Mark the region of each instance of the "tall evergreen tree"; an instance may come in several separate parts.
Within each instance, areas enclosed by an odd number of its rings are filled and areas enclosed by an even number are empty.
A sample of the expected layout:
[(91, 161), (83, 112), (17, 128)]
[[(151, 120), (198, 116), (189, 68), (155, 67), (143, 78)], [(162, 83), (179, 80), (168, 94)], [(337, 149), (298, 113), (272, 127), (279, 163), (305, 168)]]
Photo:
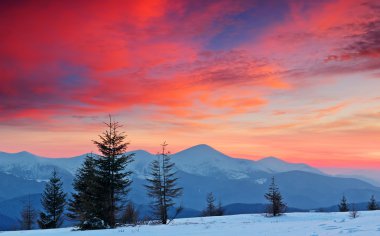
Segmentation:
[(269, 187), (268, 193), (265, 194), (265, 198), (269, 201), (268, 210), (267, 208), (268, 214), (270, 214), (272, 216), (276, 216), (280, 215), (284, 212), (286, 208), (286, 204), (283, 202), (281, 193), (280, 192), (278, 187), (275, 183), (275, 181), (274, 177), (272, 177), (272, 181), (270, 186)]
[(375, 198), (374, 195), (372, 195), (369, 202), (368, 203), (368, 207), (367, 205), (368, 210), (378, 210), (378, 206)]
[(68, 207), (69, 213), (66, 215), (70, 218), (79, 222), (78, 227), (84, 230), (85, 223), (90, 221), (96, 218), (100, 218), (101, 214), (96, 204), (98, 199), (95, 193), (96, 186), (95, 165), (95, 161), (92, 154), (86, 157), (81, 167), (77, 171), (76, 175), (73, 182), (73, 187), (76, 193), (72, 193), (72, 197), (69, 201)]
[(99, 197), (96, 203), (98, 209), (101, 214), (100, 217), (105, 223), (111, 227), (115, 227), (117, 221), (117, 217), (122, 205), (122, 200), (125, 199), (129, 191), (132, 180), (129, 178), (133, 171), (127, 171), (126, 168), (133, 160), (134, 154), (125, 155), (125, 152), (129, 143), (125, 141), (126, 135), (118, 130), (122, 127), (118, 122), (113, 122), (111, 116), (109, 122), (105, 123), (107, 127), (106, 131), (99, 135), (100, 141), (93, 141), (98, 148), (100, 154), (94, 160), (96, 168), (96, 184), (95, 195)]
[[(175, 205), (174, 199), (179, 197), (182, 193), (182, 188), (177, 186), (177, 181), (176, 172), (174, 169), (175, 164), (171, 162), (170, 153), (166, 149), (167, 145), (165, 141), (162, 145), (162, 151), (157, 155), (157, 159), (152, 162), (150, 166), (151, 170), (150, 177), (147, 178), (148, 185), (145, 186), (148, 192), (148, 196), (152, 198), (152, 207), (154, 216), (161, 220), (161, 224), (167, 224), (169, 218), (168, 215), (168, 209)], [(177, 213), (178, 210), (183, 208), (177, 208)]]
[(21, 212), (21, 217), (20, 221), (21, 229), (24, 230), (30, 230), (32, 229), (36, 219), (36, 212), (32, 205), (30, 198), (30, 196), (29, 195), (28, 200), (23, 207), (22, 211)]
[(44, 212), (41, 212), (39, 220), (37, 221), (40, 228), (44, 229), (53, 228), (57, 228), (61, 226), (63, 222), (63, 214), (66, 203), (66, 193), (64, 193), (62, 186), (63, 184), (60, 177), (59, 178), (55, 169), (54, 170), (51, 177), (46, 185), (42, 196), (41, 203), (44, 209)]
[(338, 206), (340, 212), (348, 212), (349, 210), (349, 209), (346, 197), (344, 196), (346, 195), (343, 195), (340, 203)]

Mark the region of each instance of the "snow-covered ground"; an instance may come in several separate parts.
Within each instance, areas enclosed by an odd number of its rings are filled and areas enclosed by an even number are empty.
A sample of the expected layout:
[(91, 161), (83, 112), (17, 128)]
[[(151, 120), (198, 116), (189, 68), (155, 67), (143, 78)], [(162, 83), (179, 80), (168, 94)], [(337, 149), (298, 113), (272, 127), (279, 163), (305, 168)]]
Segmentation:
[(289, 213), (281, 217), (267, 218), (258, 214), (198, 218), (178, 219), (168, 225), (147, 225), (131, 227), (123, 227), (115, 229), (91, 231), (72, 231), (72, 228), (67, 228), (52, 230), (40, 230), (24, 231), (4, 232), (0, 233), (1, 236), (15, 236), (19, 235), (24, 236), (48, 236), (52, 235), (57, 236), (102, 236), (125, 235), (148, 236), (152, 235), (159, 236), (185, 236), (190, 235), (203, 236), (234, 236), (253, 235), (270, 236), (274, 235), (291, 236), (316, 236), (339, 235), (354, 235), (373, 236), (380, 235), (380, 211), (359, 212), (359, 217), (355, 219), (351, 219), (348, 213)]

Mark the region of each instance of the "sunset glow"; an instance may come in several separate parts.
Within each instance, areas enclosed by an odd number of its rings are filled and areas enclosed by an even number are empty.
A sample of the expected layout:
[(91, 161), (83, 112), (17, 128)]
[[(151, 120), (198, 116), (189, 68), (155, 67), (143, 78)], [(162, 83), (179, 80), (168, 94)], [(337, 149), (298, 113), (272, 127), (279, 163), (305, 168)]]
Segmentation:
[(42, 156), (63, 157), (78, 155), (96, 150), (92, 142), (104, 128), (102, 123), (110, 114), (123, 125), (130, 141), (129, 150), (142, 149), (153, 152), (158, 151), (160, 142), (167, 140), (172, 153), (200, 143), (205, 143), (233, 157), (257, 159), (267, 156), (275, 156), (288, 161), (306, 163), (320, 167), (380, 168), (380, 4), (377, 0), (269, 1), (107, 1), (8, 1), (0, 2), (0, 151), (15, 152), (26, 150)]

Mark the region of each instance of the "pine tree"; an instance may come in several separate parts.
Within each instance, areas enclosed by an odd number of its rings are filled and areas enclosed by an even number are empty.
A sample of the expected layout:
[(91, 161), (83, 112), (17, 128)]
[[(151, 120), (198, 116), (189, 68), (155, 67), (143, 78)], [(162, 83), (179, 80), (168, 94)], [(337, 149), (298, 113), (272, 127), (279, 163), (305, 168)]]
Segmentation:
[(36, 212), (32, 205), (30, 198), (30, 196), (29, 195), (28, 199), (21, 212), (21, 218), (20, 223), (22, 231), (23, 230), (30, 230), (32, 229), (36, 219)]
[(206, 201), (206, 207), (202, 212), (202, 216), (219, 216), (224, 215), (224, 210), (222, 207), (221, 201), (219, 201), (218, 206), (214, 205), (216, 200), (212, 192), (211, 192), (207, 194)]
[(338, 206), (340, 212), (348, 212), (349, 210), (349, 209), (346, 197), (344, 196), (346, 195), (343, 195), (340, 203)]
[(41, 203), (44, 209), (44, 212), (41, 212), (38, 222), (39, 227), (43, 229), (53, 228), (57, 228), (61, 226), (63, 222), (63, 214), (66, 203), (66, 193), (64, 193), (62, 186), (63, 184), (60, 177), (58, 177), (55, 168), (51, 177), (46, 185), (42, 196)]
[(372, 195), (369, 202), (367, 207), (369, 211), (370, 210), (378, 210), (378, 206), (376, 201), (374, 195)]
[(206, 207), (202, 212), (202, 216), (214, 216), (216, 209), (215, 203), (215, 199), (212, 192), (211, 192), (207, 194), (206, 201)]
[[(162, 151), (157, 155), (157, 159), (152, 162), (150, 166), (151, 170), (150, 177), (147, 178), (148, 185), (145, 186), (148, 192), (148, 196), (152, 198), (152, 207), (153, 213), (155, 217), (159, 218), (162, 224), (167, 224), (169, 218), (168, 215), (168, 209), (175, 205), (174, 199), (179, 197), (182, 193), (182, 188), (176, 186), (178, 178), (176, 177), (176, 173), (173, 169), (175, 164), (171, 162), (170, 153), (166, 151), (166, 141), (162, 145)], [(183, 208), (179, 207), (176, 214)]]
[(283, 202), (281, 193), (280, 193), (279, 189), (275, 183), (275, 180), (273, 176), (272, 178), (272, 182), (269, 188), (268, 193), (265, 194), (265, 198), (269, 201), (268, 209), (267, 210), (269, 215), (273, 216), (277, 216), (282, 214), (285, 210), (286, 208), (286, 204)]
[(101, 214), (96, 204), (97, 200), (97, 196), (95, 194), (96, 177), (95, 174), (95, 162), (92, 154), (86, 157), (81, 167), (77, 171), (76, 175), (73, 182), (73, 187), (76, 193), (72, 193), (72, 197), (69, 201), (68, 208), (69, 213), (66, 215), (73, 220), (79, 221), (78, 227), (82, 229), (85, 229), (86, 222), (88, 222), (96, 218), (100, 219)]
[(98, 197), (96, 204), (98, 209), (101, 214), (100, 217), (105, 223), (111, 227), (115, 227), (117, 222), (117, 216), (122, 206), (122, 200), (125, 199), (129, 191), (132, 180), (130, 179), (131, 171), (126, 171), (127, 166), (133, 161), (134, 154), (125, 155), (125, 152), (129, 143), (125, 141), (126, 136), (123, 132), (119, 132), (119, 130), (122, 126), (117, 122), (112, 121), (111, 116), (109, 122), (105, 123), (107, 127), (106, 131), (99, 135), (100, 141), (93, 141), (96, 146), (97, 146), (100, 153), (95, 159), (96, 173), (96, 188), (94, 194)]

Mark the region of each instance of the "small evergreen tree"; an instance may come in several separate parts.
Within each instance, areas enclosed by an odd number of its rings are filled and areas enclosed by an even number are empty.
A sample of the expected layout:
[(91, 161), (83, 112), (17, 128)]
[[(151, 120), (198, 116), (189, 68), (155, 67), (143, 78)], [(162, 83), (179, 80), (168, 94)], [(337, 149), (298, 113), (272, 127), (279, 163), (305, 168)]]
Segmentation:
[(66, 203), (66, 193), (64, 193), (62, 186), (63, 184), (60, 177), (58, 177), (55, 168), (51, 177), (45, 187), (45, 189), (42, 195), (41, 203), (44, 209), (44, 212), (41, 212), (39, 220), (37, 221), (40, 228), (43, 229), (53, 228), (57, 228), (61, 226), (63, 222), (63, 214)]
[(223, 209), (221, 201), (219, 201), (218, 206), (214, 205), (216, 200), (212, 192), (211, 192), (207, 194), (206, 201), (206, 207), (202, 212), (202, 216), (220, 216), (224, 215), (224, 209)]
[(30, 230), (32, 229), (36, 219), (36, 212), (32, 205), (30, 198), (30, 195), (28, 198), (28, 201), (25, 203), (21, 212), (21, 218), (20, 223), (22, 231), (23, 230)]
[(286, 209), (286, 204), (283, 202), (281, 193), (280, 193), (279, 189), (275, 183), (275, 180), (273, 176), (272, 178), (272, 182), (269, 188), (268, 193), (265, 194), (265, 198), (269, 201), (269, 204), (267, 209), (267, 213), (272, 216), (277, 216), (282, 214)]
[(344, 196), (346, 195), (343, 195), (340, 203), (338, 206), (340, 212), (348, 212), (349, 210), (349, 209), (346, 197)]
[(216, 209), (215, 216), (223, 216), (225, 211), (224, 210), (222, 206), (221, 200), (220, 202), (219, 200), (218, 205)]
[(374, 195), (372, 195), (369, 202), (367, 207), (369, 211), (370, 210), (378, 210), (378, 206), (376, 201)]
[(95, 194), (95, 186), (97, 182), (95, 174), (95, 162), (92, 154), (86, 157), (81, 167), (78, 169), (73, 182), (73, 187), (76, 193), (72, 193), (72, 197), (69, 201), (68, 205), (68, 209), (69, 213), (67, 215), (70, 219), (75, 220), (79, 222), (77, 226), (81, 229), (89, 229), (86, 227), (89, 227), (88, 223), (96, 218), (100, 219), (101, 214), (96, 204), (97, 200), (97, 196)]
[(100, 214), (100, 218), (105, 222), (105, 224), (111, 227), (115, 227), (117, 222), (117, 217), (122, 206), (122, 200), (125, 199), (129, 191), (132, 181), (130, 178), (132, 171), (128, 171), (126, 170), (128, 166), (133, 160), (134, 154), (125, 155), (125, 152), (129, 143), (125, 141), (126, 136), (123, 132), (119, 132), (119, 130), (122, 126), (117, 122), (113, 122), (110, 115), (110, 121), (106, 123), (107, 129), (102, 135), (99, 135), (100, 141), (94, 141), (94, 144), (97, 146), (100, 153), (94, 161), (96, 168), (96, 186), (94, 194), (98, 197), (95, 203)]
[(130, 201), (127, 205), (122, 219), (122, 223), (127, 224), (131, 224), (136, 225), (138, 221), (139, 215), (139, 214), (133, 203), (133, 202)]
[[(161, 145), (162, 147), (162, 152), (157, 155), (157, 159), (152, 162), (150, 166), (151, 170), (150, 177), (147, 178), (148, 185), (145, 185), (148, 192), (148, 196), (152, 198), (152, 208), (154, 216), (161, 220), (161, 224), (167, 224), (169, 219), (168, 214), (168, 209), (175, 205), (174, 199), (179, 197), (182, 193), (182, 188), (176, 186), (177, 182), (176, 172), (172, 169), (174, 169), (175, 164), (171, 162), (170, 153), (165, 150), (167, 145), (165, 142)], [(178, 207), (177, 209), (176, 216), (182, 208), (182, 207)]]
[(206, 201), (206, 207), (202, 212), (202, 216), (214, 216), (216, 211), (215, 200), (215, 198), (212, 192), (211, 192), (207, 194)]

